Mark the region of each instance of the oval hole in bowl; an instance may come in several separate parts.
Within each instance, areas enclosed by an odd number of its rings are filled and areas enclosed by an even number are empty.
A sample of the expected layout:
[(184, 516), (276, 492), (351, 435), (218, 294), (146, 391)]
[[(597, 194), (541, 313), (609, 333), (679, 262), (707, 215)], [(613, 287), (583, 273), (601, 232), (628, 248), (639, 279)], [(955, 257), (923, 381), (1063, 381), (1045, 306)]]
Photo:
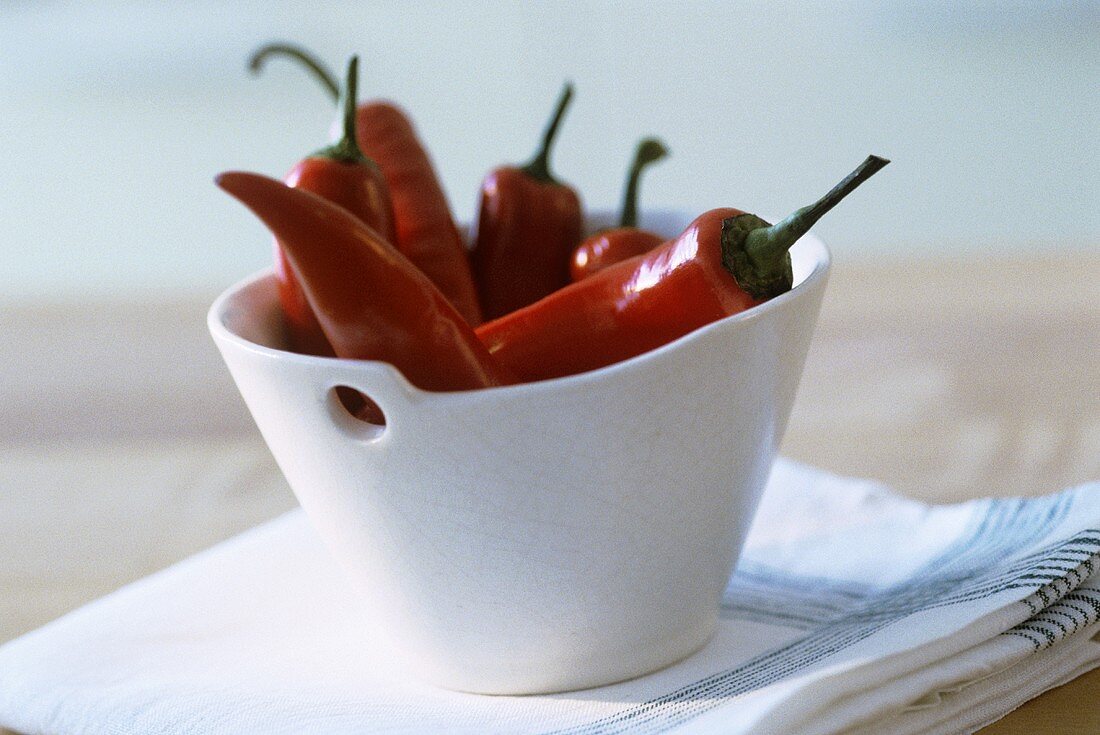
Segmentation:
[(378, 405), (363, 393), (349, 386), (340, 385), (330, 389), (328, 401), (330, 412), (337, 423), (358, 438), (368, 440), (379, 438), (386, 431), (386, 416)]

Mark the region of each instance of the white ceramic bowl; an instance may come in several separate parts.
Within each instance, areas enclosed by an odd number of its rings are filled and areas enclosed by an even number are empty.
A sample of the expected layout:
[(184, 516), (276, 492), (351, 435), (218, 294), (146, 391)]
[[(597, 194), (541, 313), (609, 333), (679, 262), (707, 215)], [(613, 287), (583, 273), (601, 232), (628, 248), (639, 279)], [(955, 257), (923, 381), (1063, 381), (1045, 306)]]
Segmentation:
[[(715, 629), (720, 598), (747, 532), (789, 415), (826, 281), (830, 258), (822, 242), (808, 234), (792, 249), (795, 289), (758, 307), (707, 326), (655, 351), (593, 372), (542, 382), (469, 392), (429, 393), (412, 386), (389, 364), (313, 357), (281, 351), (276, 285), (270, 273), (253, 277), (221, 295), (209, 312), (209, 328), (271, 451), (317, 531), (367, 599), (371, 617), (362, 622), (384, 632), (406, 666), (430, 682), (458, 690), (504, 694), (549, 692), (597, 686), (643, 674), (673, 663), (701, 647)], [(388, 417), (384, 430), (350, 418), (333, 393), (341, 385), (351, 386), (374, 398)], [(691, 217), (667, 214), (648, 225), (671, 236)]]

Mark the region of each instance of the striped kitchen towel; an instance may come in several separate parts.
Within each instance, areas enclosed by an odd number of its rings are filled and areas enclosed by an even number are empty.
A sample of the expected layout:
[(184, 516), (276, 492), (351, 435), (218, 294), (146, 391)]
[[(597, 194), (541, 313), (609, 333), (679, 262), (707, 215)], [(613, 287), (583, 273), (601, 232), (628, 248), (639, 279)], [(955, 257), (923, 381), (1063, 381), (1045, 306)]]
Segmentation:
[(0, 725), (24, 733), (264, 733), (555, 733), (573, 735), (620, 733), (966, 733), (995, 720), (1030, 698), (1100, 664), (1100, 483), (1034, 499), (994, 499), (938, 507), (907, 500), (874, 483), (837, 477), (786, 461), (778, 462), (739, 566), (726, 589), (718, 632), (709, 644), (690, 658), (649, 676), (597, 689), (532, 697), (490, 697), (443, 691), (409, 679), (376, 651), (373, 631), (362, 626), (359, 606), (299, 510), (108, 596), (0, 648)]

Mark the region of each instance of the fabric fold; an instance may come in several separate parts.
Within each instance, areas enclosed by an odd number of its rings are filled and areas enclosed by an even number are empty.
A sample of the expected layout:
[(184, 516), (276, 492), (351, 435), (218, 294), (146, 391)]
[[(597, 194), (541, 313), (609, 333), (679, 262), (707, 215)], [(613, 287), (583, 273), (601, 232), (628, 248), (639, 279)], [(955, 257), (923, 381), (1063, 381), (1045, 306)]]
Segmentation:
[(436, 689), (411, 678), (378, 642), (368, 615), (298, 510), (111, 594), (0, 648), (0, 726), (27, 733), (301, 733), (427, 732), (597, 735), (611, 733), (969, 733), (1100, 662), (1100, 483), (1032, 499), (988, 499), (938, 507), (908, 500), (871, 481), (842, 478), (782, 459), (776, 465), (740, 563), (724, 594), (718, 631), (708, 646), (686, 660), (639, 679), (590, 690), (532, 697), (485, 697)]

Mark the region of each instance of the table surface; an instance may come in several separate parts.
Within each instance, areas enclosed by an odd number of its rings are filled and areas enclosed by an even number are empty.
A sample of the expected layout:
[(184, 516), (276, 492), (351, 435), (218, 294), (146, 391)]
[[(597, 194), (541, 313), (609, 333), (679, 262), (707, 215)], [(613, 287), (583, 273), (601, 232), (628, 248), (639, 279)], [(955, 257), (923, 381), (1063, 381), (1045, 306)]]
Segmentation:
[[(0, 368), (0, 583), (0, 642), (15, 637), (75, 607), (294, 506), (294, 502), (205, 333), (206, 296), (153, 304), (29, 305), (0, 308), (0, 330), (9, 348)], [(1008, 258), (836, 264), (783, 448), (784, 454), (840, 473), (878, 478), (915, 498), (947, 502), (982, 495), (1033, 495), (1100, 477), (1100, 257), (1066, 253), (1031, 262)], [(1100, 670), (1039, 697), (982, 732), (999, 735), (1011, 733), (1100, 732)]]

